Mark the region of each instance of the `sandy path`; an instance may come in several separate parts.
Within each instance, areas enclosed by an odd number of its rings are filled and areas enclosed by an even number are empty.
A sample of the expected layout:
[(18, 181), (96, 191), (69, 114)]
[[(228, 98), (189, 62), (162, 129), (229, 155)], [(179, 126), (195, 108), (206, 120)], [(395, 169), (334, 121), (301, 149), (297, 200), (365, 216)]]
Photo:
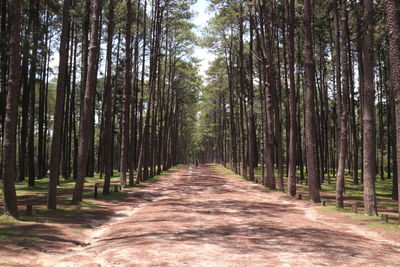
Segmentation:
[(400, 248), (394, 239), (383, 242), (379, 235), (374, 232), (356, 227), (350, 223), (322, 217), (327, 215), (320, 214), (303, 202), (292, 200), (282, 194), (264, 191), (257, 185), (235, 178), (219, 176), (206, 167), (197, 169), (182, 169), (145, 188), (144, 201), (138, 206), (121, 212), (123, 216), (91, 231), (87, 240), (88, 246), (75, 248), (65, 251), (54, 251), (37, 257), (36, 264), (42, 266), (202, 266), (303, 266), (317, 265), (322, 266), (394, 266), (400, 264)]

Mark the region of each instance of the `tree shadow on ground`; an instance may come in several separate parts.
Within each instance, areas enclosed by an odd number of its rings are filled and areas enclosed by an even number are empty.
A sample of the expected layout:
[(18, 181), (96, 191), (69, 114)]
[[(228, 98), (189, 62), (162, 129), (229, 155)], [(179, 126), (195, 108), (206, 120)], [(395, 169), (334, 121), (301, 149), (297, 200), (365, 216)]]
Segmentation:
[(67, 235), (54, 225), (50, 224), (41, 224), (21, 223), (17, 224), (13, 223), (3, 223), (0, 228), (0, 236), (8, 238), (6, 241), (0, 242), (0, 249), (5, 251), (10, 250), (10, 247), (19, 247), (38, 251), (42, 251), (51, 244), (52, 247), (83, 246), (86, 244), (71, 236), (72, 235)]
[(259, 251), (267, 251), (270, 253), (277, 253), (281, 252), (283, 247), (289, 252), (306, 253), (313, 253), (318, 252), (329, 258), (333, 257), (354, 256), (359, 254), (360, 244), (370, 240), (355, 235), (349, 234), (345, 235), (332, 230), (303, 227), (289, 229), (285, 228), (283, 229), (277, 225), (269, 222), (257, 223), (253, 222), (245, 225), (230, 224), (208, 227), (207, 228), (194, 226), (188, 229), (165, 229), (162, 231), (156, 231), (143, 234), (124, 234), (119, 237), (107, 238), (101, 239), (100, 242), (118, 241), (120, 245), (128, 244), (135, 246), (151, 247), (155, 239), (166, 240), (169, 246), (174, 246), (174, 243), (186, 242), (195, 246), (201, 246), (207, 244), (215, 245), (237, 251), (238, 253), (247, 254)]
[[(249, 186), (243, 183), (241, 187), (226, 179), (213, 175), (203, 175), (194, 170), (192, 175), (186, 176), (170, 188), (164, 188), (169, 197), (152, 202), (151, 216), (142, 218), (138, 216), (132, 221), (126, 223), (137, 223), (137, 231), (131, 228), (127, 231), (122, 230), (109, 236), (104, 236), (99, 242), (109, 242), (116, 241), (118, 246), (129, 244), (133, 247), (147, 247), (151, 248), (156, 240), (163, 240), (167, 246), (179, 246), (182, 242), (199, 247), (206, 244), (210, 244), (236, 251), (243, 254), (265, 251), (269, 253), (280, 253), (284, 247), (288, 252), (311, 254), (317, 253), (330, 259), (349, 257), (354, 257), (366, 251), (373, 240), (357, 235), (323, 227), (318, 223), (309, 220), (309, 225), (305, 226), (305, 221), (304, 211), (290, 204), (256, 201), (243, 195), (243, 199), (238, 199), (238, 194), (233, 198), (229, 198), (230, 193), (238, 193)], [(252, 187), (255, 191), (266, 193), (262, 188)], [(196, 225), (196, 220), (210, 223), (203, 225)], [(208, 194), (208, 198), (202, 199), (201, 194)], [(290, 199), (283, 195), (277, 199)], [(390, 245), (384, 249), (391, 252)], [(162, 189), (161, 195), (165, 194)]]

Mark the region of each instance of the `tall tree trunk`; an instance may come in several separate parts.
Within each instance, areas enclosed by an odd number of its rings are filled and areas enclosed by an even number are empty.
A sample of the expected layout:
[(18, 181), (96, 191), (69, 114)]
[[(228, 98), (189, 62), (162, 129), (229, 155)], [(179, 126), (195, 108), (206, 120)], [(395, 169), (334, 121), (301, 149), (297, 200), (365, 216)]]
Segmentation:
[(32, 23), (32, 31), (33, 43), (31, 61), (31, 65), (29, 83), (30, 90), (29, 115), (29, 122), (28, 145), (28, 163), (29, 177), (28, 184), (31, 188), (35, 186), (35, 178), (36, 174), (35, 167), (35, 100), (36, 82), (37, 60), (37, 55), (39, 35), (39, 15), (40, 5), (38, 1), (31, 1)]
[[(358, 184), (359, 160), (359, 138), (358, 127), (356, 121), (357, 117), (356, 112), (356, 108), (355, 89), (354, 91), (355, 84), (355, 80), (353, 68), (353, 64), (354, 62), (352, 58), (353, 53), (351, 47), (350, 33), (347, 40), (348, 44), (349, 64), (349, 69), (350, 77), (349, 75), (350, 83), (350, 87), (351, 103), (350, 107), (351, 117), (351, 124), (353, 144), (354, 147), (353, 152), (354, 155), (353, 160), (353, 184)], [(347, 15), (347, 32), (349, 32), (348, 13)]]
[(364, 200), (364, 204), (365, 214), (370, 216), (377, 215), (377, 209), (375, 189), (376, 165), (376, 145), (375, 106), (374, 72), (374, 52), (373, 5), (373, 0), (364, 0), (363, 21), (364, 26), (363, 33), (363, 45), (362, 49), (363, 53), (363, 60), (364, 74), (363, 79), (364, 83), (363, 90), (363, 110), (362, 114), (363, 126), (363, 152), (364, 156), (363, 160)]
[[(340, 114), (338, 114), (338, 118), (340, 121), (339, 143), (338, 164), (336, 183), (336, 208), (344, 208), (344, 198), (343, 198), (345, 182), (344, 180), (345, 164), (347, 149), (347, 131), (348, 115), (349, 93), (348, 76), (349, 78), (348, 61), (348, 52), (347, 41), (348, 37), (347, 26), (347, 13), (346, 15), (347, 3), (346, 5), (347, 0), (341, 0), (340, 7), (340, 51), (342, 71), (341, 76), (342, 80), (340, 85), (342, 90), (341, 91), (342, 95), (340, 96), (337, 104), (341, 106), (340, 109)], [(338, 92), (339, 95), (339, 89)]]
[[(77, 55), (78, 45), (79, 41), (78, 38), (75, 38), (74, 51), (72, 57), (73, 55), (72, 84), (71, 100), (70, 107), (70, 129), (71, 131), (68, 143), (69, 143), (70, 151), (72, 159), (72, 167), (71, 165), (72, 171), (73, 179), (76, 180), (76, 161), (77, 149), (77, 145), (76, 116), (76, 89), (77, 85), (76, 81), (77, 69)], [(69, 163), (71, 164), (71, 160)]]
[(57, 201), (56, 202), (57, 186), (60, 168), (61, 148), (63, 129), (64, 110), (65, 94), (65, 89), (67, 81), (68, 55), (69, 30), (70, 22), (70, 0), (64, 0), (63, 11), (62, 28), (60, 44), (60, 54), (59, 69), (57, 83), (57, 92), (55, 110), (53, 128), (53, 133), (51, 149), (50, 166), (49, 186), (48, 187), (47, 206), (50, 209), (56, 209)]
[[(249, 116), (248, 126), (249, 130), (248, 137), (248, 154), (249, 176), (249, 180), (254, 182), (254, 169), (256, 166), (255, 160), (256, 148), (256, 133), (254, 119), (254, 96), (253, 73), (253, 29), (254, 25), (253, 24), (253, 20), (250, 20), (250, 37), (249, 44), (250, 48), (249, 57), (249, 87), (248, 92), (249, 90), (249, 113), (248, 118)], [(223, 142), (222, 140), (221, 155), (221, 161), (223, 157)], [(226, 109), (222, 108), (222, 112)], [(251, 9), (250, 12), (254, 12)], [(224, 135), (221, 133), (221, 137)]]
[[(47, 31), (44, 38), (45, 38), (44, 44), (47, 49), (43, 49), (42, 78), (39, 91), (39, 101), (38, 132), (38, 152), (37, 156), (38, 168), (38, 179), (44, 178), (45, 174), (45, 158), (44, 153), (46, 145), (44, 139), (45, 133), (44, 129), (45, 119), (45, 105), (46, 85), (46, 81), (49, 71), (48, 73), (49, 63), (48, 65), (49, 54), (47, 50), (49, 46), (49, 35)], [(46, 18), (44, 27), (48, 28), (49, 22), (49, 13), (46, 6)]]
[[(230, 110), (229, 108), (230, 120), (230, 130), (231, 156), (231, 170), (235, 172), (236, 173), (238, 173), (237, 160), (236, 136), (235, 113), (234, 92), (232, 79), (230, 78), (229, 79), (229, 102)], [(231, 52), (229, 49), (229, 62), (226, 63), (227, 67), (228, 77), (233, 77), (232, 76), (231, 71), (232, 59)]]
[[(1, 30), (0, 37), (0, 125), (1, 129), (0, 134), (0, 147), (3, 148), (4, 134), (4, 125), (6, 106), (7, 83), (8, 61), (8, 33), (7, 20), (8, 10), (7, 6), (9, 1), (5, 0), (1, 0), (1, 21), (0, 32)], [(4, 154), (0, 153), (0, 166), (3, 166), (3, 155)], [(0, 170), (0, 179), (2, 179), (3, 174)]]
[(103, 189), (103, 194), (108, 194), (110, 186), (110, 180), (112, 175), (113, 169), (112, 163), (113, 145), (114, 141), (113, 134), (112, 115), (113, 111), (112, 86), (112, 49), (113, 45), (114, 25), (114, 7), (115, 3), (114, 0), (110, 0), (109, 7), (108, 30), (106, 60), (107, 67), (106, 72), (106, 77), (104, 97), (105, 107), (105, 125), (104, 156), (105, 177)]
[(239, 108), (240, 112), (240, 118), (241, 140), (242, 158), (241, 167), (241, 171), (244, 178), (248, 180), (247, 173), (247, 167), (248, 163), (247, 163), (246, 142), (246, 130), (244, 117), (245, 117), (244, 113), (245, 107), (244, 98), (245, 100), (245, 93), (244, 85), (245, 79), (244, 74), (245, 76), (244, 69), (244, 50), (243, 37), (244, 33), (243, 20), (243, 8), (240, 4), (239, 27), (239, 57), (238, 61), (239, 69), (239, 80), (240, 90), (239, 94), (240, 102)]
[(314, 133), (314, 102), (315, 80), (315, 67), (313, 51), (312, 24), (311, 26), (312, 13), (310, 0), (304, 0), (304, 55), (305, 75), (305, 125), (307, 168), (307, 172), (309, 179), (309, 187), (310, 201), (313, 203), (320, 203), (319, 185), (318, 178), (316, 175), (315, 162), (314, 140), (315, 142)]
[(86, 169), (88, 160), (88, 156), (91, 138), (93, 134), (91, 130), (94, 123), (94, 100), (96, 88), (95, 88), (97, 76), (97, 66), (99, 54), (100, 42), (99, 36), (100, 24), (100, 18), (102, 6), (102, 0), (94, 0), (92, 8), (92, 17), (90, 45), (89, 47), (88, 64), (85, 93), (80, 128), (78, 154), (78, 171), (73, 196), (73, 202), (78, 202), (82, 201), (84, 185), (84, 181), (86, 174)]
[(132, 19), (131, 4), (131, 0), (127, 0), (126, 5), (126, 25), (125, 32), (126, 30), (125, 53), (125, 68), (124, 81), (122, 103), (122, 126), (121, 141), (120, 164), (120, 174), (121, 178), (120, 183), (122, 187), (127, 186), (126, 175), (128, 169), (129, 129), (130, 102), (131, 84), (131, 29)]
[(286, 13), (288, 24), (287, 49), (288, 58), (289, 66), (289, 89), (290, 123), (289, 140), (288, 163), (288, 194), (293, 197), (296, 193), (296, 146), (297, 124), (296, 104), (297, 104), (295, 83), (294, 62), (295, 61), (294, 56), (294, 29), (295, 27), (294, 22), (295, 4), (295, 0), (285, 0), (286, 8)]
[(26, 161), (27, 139), (28, 130), (29, 106), (30, 93), (29, 82), (29, 60), (30, 56), (29, 52), (30, 48), (31, 22), (32, 17), (30, 15), (28, 26), (26, 27), (22, 50), (23, 51), (22, 68), (21, 76), (22, 88), (22, 103), (21, 122), (20, 131), (19, 154), (18, 158), (19, 162), (19, 181), (25, 180), (26, 174)]
[(80, 115), (82, 115), (85, 91), (86, 86), (86, 82), (88, 63), (89, 42), (89, 38), (90, 16), (90, 9), (91, 1), (93, 0), (83, 0), (84, 2), (84, 15), (82, 27), (82, 41), (81, 50), (82, 48), (81, 54), (82, 52), (81, 61), (82, 59), (81, 66), (81, 82), (80, 103)]
[(134, 60), (133, 65), (132, 88), (132, 93), (131, 97), (132, 101), (131, 118), (131, 142), (129, 154), (129, 186), (135, 186), (134, 173), (135, 169), (137, 165), (137, 157), (138, 121), (137, 117), (138, 105), (138, 96), (139, 82), (138, 78), (139, 60), (139, 45), (140, 13), (140, 1), (137, 1), (136, 6), (135, 22), (136, 26), (134, 48)]
[[(136, 184), (142, 181), (146, 174), (146, 173), (143, 167), (144, 165), (143, 161), (143, 157), (144, 141), (145, 137), (143, 137), (144, 130), (143, 114), (144, 92), (144, 88), (145, 80), (144, 82), (145, 72), (146, 53), (147, 31), (147, 21), (148, 20), (144, 19), (143, 28), (143, 33), (142, 56), (141, 79), (141, 86), (139, 114), (139, 138), (138, 155), (139, 155), (138, 162), (137, 175)], [(147, 7), (147, 2), (148, 1), (144, 0), (143, 17), (146, 17)]]
[[(400, 170), (400, 161), (397, 159), (400, 159), (400, 125), (399, 121), (400, 115), (400, 16), (399, 14), (400, 6), (397, 0), (385, 0), (386, 28), (389, 44), (390, 77), (390, 85), (392, 93), (392, 96), (394, 96), (395, 103), (395, 107), (396, 129), (395, 128), (396, 135), (395, 140), (396, 138), (396, 148), (397, 170)], [(400, 183), (397, 186), (397, 196), (400, 196)], [(398, 210), (400, 214), (400, 201), (399, 203)], [(399, 180), (396, 174), (398, 184), (400, 179)]]
[(7, 212), (14, 217), (18, 217), (17, 198), (15, 188), (15, 184), (16, 150), (16, 132), (18, 108), (18, 102), (20, 91), (21, 58), (20, 47), (21, 16), (20, 12), (21, 0), (12, 0), (10, 6), (10, 10), (9, 21), (11, 26), (10, 29), (10, 60), (9, 81), (7, 91), (5, 119), (4, 121), (3, 162), (3, 184), (5, 207)]

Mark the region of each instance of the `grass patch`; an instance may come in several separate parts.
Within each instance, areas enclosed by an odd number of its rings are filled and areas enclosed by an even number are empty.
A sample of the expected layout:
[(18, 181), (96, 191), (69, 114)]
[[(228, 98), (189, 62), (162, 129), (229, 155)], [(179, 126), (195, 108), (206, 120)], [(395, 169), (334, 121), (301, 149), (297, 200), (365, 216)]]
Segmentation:
[(43, 220), (35, 216), (28, 216), (21, 214), (18, 219), (13, 218), (13, 217), (6, 214), (2, 214), (1, 216), (0, 214), (0, 225), (3, 224), (15, 224), (21, 222), (43, 222)]
[(5, 241), (12, 238), (24, 236), (24, 232), (22, 229), (15, 227), (0, 227), (0, 241)]
[(6, 214), (1, 214), (0, 217), (0, 224), (11, 223), (18, 223), (18, 220), (14, 218), (13, 217)]
[(93, 207), (97, 207), (101, 206), (99, 204), (92, 201), (85, 200), (81, 202), (82, 204), (83, 205)]
[(217, 164), (211, 164), (210, 167), (212, 170), (223, 176), (229, 176), (239, 178), (244, 180), (244, 178), (242, 176), (235, 173), (229, 169), (224, 167), (224, 166)]
[(43, 223), (48, 222), (45, 219), (38, 217), (34, 214), (33, 216), (20, 216), (19, 219), (21, 221), (28, 222), (32, 222)]
[(383, 229), (393, 231), (400, 232), (400, 226), (397, 222), (397, 224), (391, 223), (367, 223), (366, 226), (372, 228)]
[[(94, 193), (92, 192), (87, 192), (83, 194), (83, 198), (86, 199), (100, 200), (109, 201), (118, 200), (122, 199), (127, 196), (128, 193), (126, 192), (120, 191), (116, 192), (110, 191), (110, 193), (108, 194), (99, 193), (97, 197), (98, 198), (94, 198)], [(98, 207), (98, 204), (96, 204), (92, 202), (89, 201), (89, 203), (93, 203), (86, 206), (90, 207)], [(83, 201), (80, 203), (85, 204), (83, 203), (88, 201)]]
[(361, 222), (366, 226), (372, 228), (389, 230), (393, 231), (400, 232), (400, 226), (398, 216), (397, 218), (389, 217), (389, 221), (386, 223), (387, 222), (382, 222), (380, 217), (378, 216), (366, 216), (362, 214), (352, 214), (348, 215), (343, 216), (348, 219)]

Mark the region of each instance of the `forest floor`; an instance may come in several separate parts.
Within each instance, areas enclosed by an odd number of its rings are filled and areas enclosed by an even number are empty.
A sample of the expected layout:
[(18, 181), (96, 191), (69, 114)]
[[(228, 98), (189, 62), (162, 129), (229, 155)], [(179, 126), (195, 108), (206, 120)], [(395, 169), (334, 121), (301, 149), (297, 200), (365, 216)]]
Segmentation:
[(400, 233), (381, 229), (371, 229), (358, 222), (325, 212), (303, 201), (295, 200), (281, 193), (266, 190), (259, 185), (231, 176), (223, 175), (206, 166), (197, 169), (184, 167), (136, 190), (132, 190), (122, 199), (104, 202), (94, 218), (74, 216), (75, 224), (70, 220), (66, 223), (27, 223), (26, 227), (34, 231), (40, 240), (21, 242), (0, 241), (0, 266), (208, 266), (309, 266), (313, 265), (334, 266), (398, 266), (400, 256)]

